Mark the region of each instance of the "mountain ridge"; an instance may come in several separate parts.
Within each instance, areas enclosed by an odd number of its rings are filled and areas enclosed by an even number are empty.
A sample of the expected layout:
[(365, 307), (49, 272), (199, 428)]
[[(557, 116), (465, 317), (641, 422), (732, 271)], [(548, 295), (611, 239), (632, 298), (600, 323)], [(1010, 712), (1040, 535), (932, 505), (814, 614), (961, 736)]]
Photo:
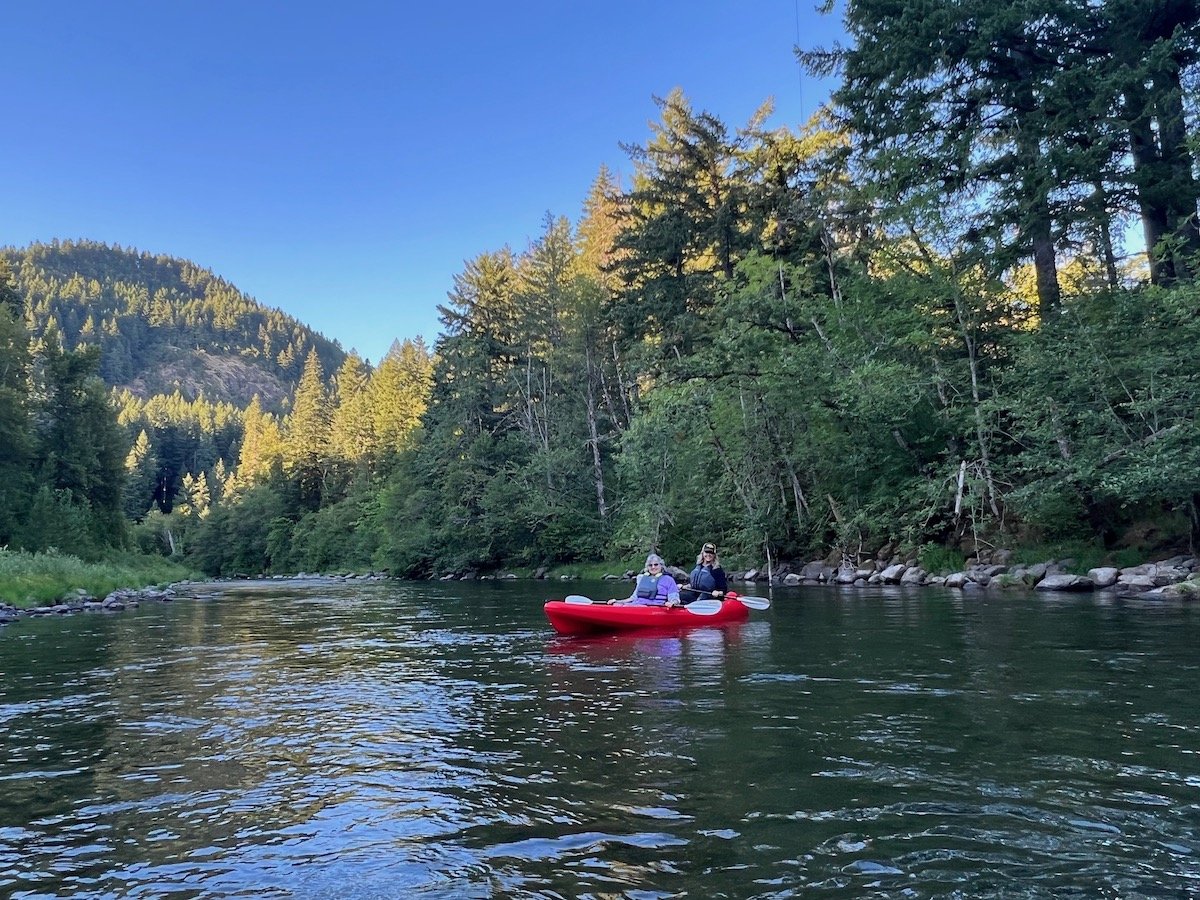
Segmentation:
[(294, 390), (309, 352), (315, 350), (327, 376), (338, 369), (348, 354), (339, 345), (280, 309), (263, 305), (211, 271), (187, 259), (83, 239), (33, 243), (23, 248), (0, 247), (0, 256), (9, 262), (17, 295), (23, 302), (25, 324), (33, 340), (41, 340), (55, 330), (66, 349), (95, 344), (101, 349), (100, 375), (111, 388), (125, 389), (142, 398), (179, 391), (188, 400), (201, 396), (245, 408), (256, 394), (264, 407), (279, 409)]

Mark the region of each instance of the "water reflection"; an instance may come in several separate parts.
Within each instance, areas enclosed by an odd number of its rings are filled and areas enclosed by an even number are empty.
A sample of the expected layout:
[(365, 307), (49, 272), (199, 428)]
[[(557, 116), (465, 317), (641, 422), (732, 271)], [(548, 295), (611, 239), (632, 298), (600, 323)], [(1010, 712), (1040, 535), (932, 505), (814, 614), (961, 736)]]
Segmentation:
[(555, 586), (505, 585), (250, 585), (214, 601), (186, 601), (118, 616), (27, 622), (0, 631), (0, 895), (119, 896), (457, 897), (902, 895), (1183, 896), (1200, 889), (1199, 712), (1195, 704), (1197, 619), (1191, 607), (1143, 611), (1079, 598), (962, 597), (932, 592), (782, 591), (771, 611), (734, 626), (578, 639), (555, 637), (540, 611)]

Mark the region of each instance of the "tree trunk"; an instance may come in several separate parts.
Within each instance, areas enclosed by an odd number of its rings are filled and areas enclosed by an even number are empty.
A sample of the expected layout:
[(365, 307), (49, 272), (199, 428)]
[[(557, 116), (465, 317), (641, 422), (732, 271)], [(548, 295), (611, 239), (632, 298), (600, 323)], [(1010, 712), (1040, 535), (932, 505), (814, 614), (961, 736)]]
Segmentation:
[(1197, 222), (1197, 206), (1200, 201), (1200, 187), (1193, 175), (1194, 160), (1188, 147), (1179, 71), (1174, 69), (1156, 74), (1153, 80), (1152, 94), (1148, 94), (1142, 83), (1131, 83), (1125, 90), (1125, 114), (1128, 124), (1134, 184), (1142, 219), (1152, 283), (1165, 284), (1191, 277), (1188, 260), (1200, 251), (1200, 227)]
[(605, 495), (605, 487), (602, 460), (599, 447), (599, 434), (597, 422), (597, 409), (595, 385), (596, 380), (592, 348), (589, 342), (585, 349), (586, 383), (586, 411), (590, 445), (592, 450), (593, 476), (597, 498), (597, 510), (602, 521), (607, 521), (608, 513)]

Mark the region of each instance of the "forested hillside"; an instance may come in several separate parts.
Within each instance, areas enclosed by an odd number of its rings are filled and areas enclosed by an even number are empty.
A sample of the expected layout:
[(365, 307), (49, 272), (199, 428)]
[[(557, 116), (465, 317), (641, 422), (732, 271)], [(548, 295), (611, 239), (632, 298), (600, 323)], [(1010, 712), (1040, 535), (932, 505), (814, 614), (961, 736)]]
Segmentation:
[(199, 480), (223, 476), (235, 464), (242, 431), (242, 412), (256, 397), (260, 406), (278, 414), (286, 409), (310, 351), (331, 372), (346, 359), (340, 347), (283, 312), (259, 304), (216, 275), (185, 260), (86, 241), (57, 241), (2, 252), (9, 268), (14, 301), (35, 352), (40, 348), (95, 358), (95, 374), (114, 390), (118, 416), (137, 458), (120, 504), (128, 516), (139, 520), (152, 506), (169, 513), (181, 491), (191, 491)]
[(244, 407), (255, 396), (274, 409), (291, 393), (310, 349), (315, 349), (327, 371), (335, 369), (345, 357), (340, 347), (283, 312), (259, 304), (216, 275), (185, 260), (86, 241), (58, 241), (2, 251), (9, 264), (29, 336), (36, 342), (52, 331), (65, 351), (91, 345), (100, 349), (100, 376), (111, 386), (125, 388), (142, 399), (179, 392), (188, 401), (200, 396)]
[[(1196, 91), (1200, 54), (1200, 17), (1195, 0), (1071, 0), (1037, 5), (848, 1), (848, 47), (803, 54), (807, 66), (843, 79), (832, 103), (800, 128), (767, 128), (769, 106), (736, 128), (675, 92), (659, 101), (660, 115), (646, 144), (627, 147), (635, 173), (626, 185), (601, 170), (576, 221), (549, 216), (529, 247), (482, 248), (453, 279), (433, 351), (417, 340), (397, 345), (374, 371), (352, 355), (337, 365), (315, 340), (301, 362), (280, 353), (305, 342), (220, 319), (221, 304), (195, 299), (211, 348), (234, 346), (300, 377), (287, 408), (188, 408), (189, 397), (120, 399), (126, 442), (124, 508), (142, 520), (135, 533), (142, 546), (181, 554), (214, 573), (381, 567), (412, 576), (641, 556), (650, 548), (685, 564), (703, 539), (717, 540), (728, 563), (900, 553), (949, 560), (991, 545), (1085, 548), (1097, 554), (1153, 553), (1200, 544), (1200, 311)], [(10, 472), (52, 472), (72, 497), (110, 505), (104, 477), (79, 485), (50, 450), (58, 410), (41, 384), (83, 384), (88, 350), (64, 353), (46, 339), (48, 318), (31, 320), (33, 343), (10, 323), (0, 428), (29, 440), (1, 444)], [(150, 327), (159, 286), (78, 323), (79, 334)], [(40, 501), (29, 492), (6, 528), (18, 539)], [(79, 280), (67, 294), (104, 297), (108, 282)], [(99, 394), (87, 387), (84, 407), (59, 417), (99, 416)], [(170, 456), (180, 483), (162, 483), (158, 453)], [(170, 438), (140, 423), (188, 422)], [(210, 276), (201, 295), (238, 296)], [(171, 314), (172, 335), (192, 326)]]

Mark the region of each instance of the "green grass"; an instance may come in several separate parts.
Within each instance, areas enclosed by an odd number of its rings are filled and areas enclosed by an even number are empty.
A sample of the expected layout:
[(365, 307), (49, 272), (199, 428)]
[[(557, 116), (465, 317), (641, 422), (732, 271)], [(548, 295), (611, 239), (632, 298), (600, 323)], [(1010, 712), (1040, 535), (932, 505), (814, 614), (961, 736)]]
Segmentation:
[(935, 575), (947, 575), (963, 571), (965, 567), (965, 557), (961, 552), (940, 546), (930, 544), (922, 547), (919, 553), (919, 560), (921, 567), (928, 573)]
[(0, 549), (0, 601), (20, 607), (26, 607), (54, 603), (80, 587), (100, 599), (117, 588), (138, 588), (198, 577), (195, 573), (162, 557), (114, 551), (98, 562), (85, 562), (76, 557), (56, 551), (33, 553)]
[[(601, 580), (605, 574), (622, 575), (627, 571), (638, 567), (625, 562), (584, 562), (555, 566), (548, 568), (546, 576), (547, 580), (556, 580), (563, 576), (588, 580)], [(530, 570), (526, 573), (514, 571), (514, 574), (522, 574), (532, 578), (535, 570)]]

